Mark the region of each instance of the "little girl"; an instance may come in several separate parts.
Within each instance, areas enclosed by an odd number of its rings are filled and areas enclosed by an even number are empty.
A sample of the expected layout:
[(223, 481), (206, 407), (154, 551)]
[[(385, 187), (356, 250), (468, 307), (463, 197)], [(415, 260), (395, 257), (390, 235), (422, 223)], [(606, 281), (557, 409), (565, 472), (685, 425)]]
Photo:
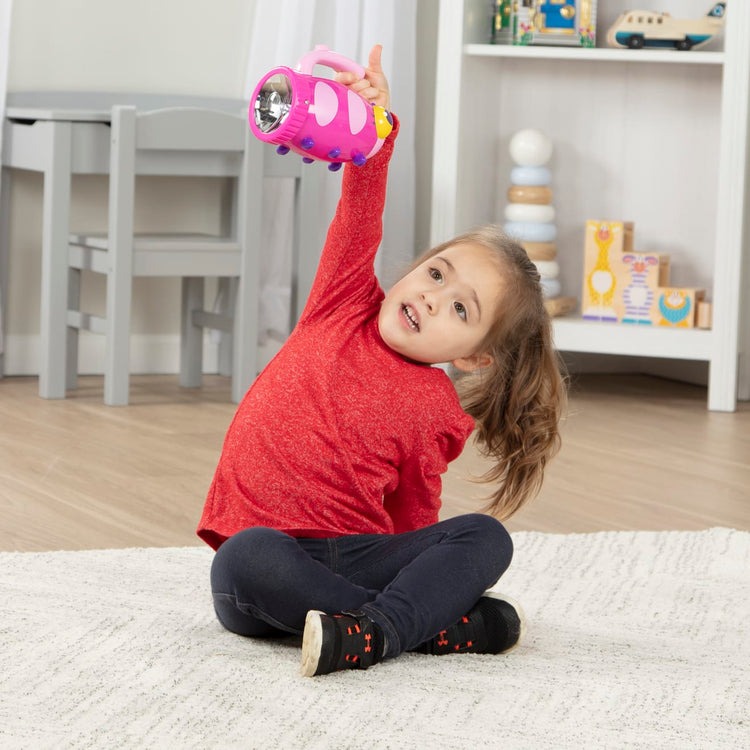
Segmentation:
[[(524, 251), (495, 228), (480, 229), (433, 249), (385, 295), (374, 276), (373, 263), (381, 238), (388, 165), (400, 125), (394, 116), (394, 128), (381, 150), (362, 167), (345, 166), (341, 198), (329, 231), (313, 288), (299, 323), (283, 347), (246, 394), (230, 426), (197, 533), (217, 551), (210, 574), (215, 607), (219, 621), (233, 633), (255, 637), (302, 634), (302, 673), (310, 676), (347, 668), (365, 668), (408, 650), (437, 654), (461, 652), (502, 653), (517, 645), (523, 632), (523, 613), (513, 601), (487, 591), (505, 572), (513, 555), (510, 535), (494, 516), (476, 513), (438, 522), (442, 476), (474, 430), (479, 445), (494, 463), (486, 478), (498, 486), (488, 510), (503, 520), (539, 491), (545, 466), (559, 446), (558, 423), (565, 399), (537, 273)], [(374, 103), (389, 108), (388, 84), (380, 66), (380, 45), (371, 51), (365, 79), (341, 72), (336, 78)], [(429, 365), (449, 362), (464, 373), (456, 388), (443, 370)]]

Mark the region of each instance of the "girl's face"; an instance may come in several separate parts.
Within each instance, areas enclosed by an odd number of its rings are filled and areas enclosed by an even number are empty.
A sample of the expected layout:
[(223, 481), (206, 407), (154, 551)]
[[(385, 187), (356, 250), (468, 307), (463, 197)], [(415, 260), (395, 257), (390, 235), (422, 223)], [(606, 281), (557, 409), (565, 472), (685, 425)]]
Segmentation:
[(473, 243), (452, 246), (425, 261), (395, 284), (385, 297), (379, 313), (378, 324), (381, 337), (391, 349), (408, 359), (429, 364), (452, 362), (460, 369), (469, 370), (488, 365), (491, 359), (478, 350), (496, 319), (503, 285), (499, 263), (487, 248)]

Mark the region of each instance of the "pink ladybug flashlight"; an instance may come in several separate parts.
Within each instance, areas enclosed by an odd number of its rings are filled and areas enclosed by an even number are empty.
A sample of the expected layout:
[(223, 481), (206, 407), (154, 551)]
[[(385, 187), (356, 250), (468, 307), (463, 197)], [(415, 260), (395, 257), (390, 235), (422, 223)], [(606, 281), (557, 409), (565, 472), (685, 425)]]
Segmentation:
[(278, 145), (277, 152), (283, 154), (293, 151), (301, 155), (307, 164), (316, 160), (329, 162), (330, 171), (337, 171), (344, 162), (351, 161), (360, 167), (380, 149), (384, 140), (392, 130), (393, 122), (390, 113), (383, 107), (371, 104), (365, 99), (345, 86), (329, 79), (314, 77), (312, 71), (315, 65), (325, 65), (337, 72), (350, 71), (362, 79), (365, 75), (364, 68), (348, 58), (331, 51), (328, 47), (320, 45), (300, 59), (294, 70), (284, 66), (274, 68), (262, 78), (253, 92), (249, 113), (250, 128), (259, 140)]

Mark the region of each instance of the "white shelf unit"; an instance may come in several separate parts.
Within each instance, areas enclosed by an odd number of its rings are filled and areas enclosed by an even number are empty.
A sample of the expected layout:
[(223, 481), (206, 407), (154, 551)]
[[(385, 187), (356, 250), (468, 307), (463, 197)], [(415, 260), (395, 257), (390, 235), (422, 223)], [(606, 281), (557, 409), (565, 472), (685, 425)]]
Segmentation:
[(489, 26), (488, 0), (441, 0), (437, 59), (431, 229), (431, 242), (435, 245), (480, 223), (501, 223), (511, 164), (507, 146), (511, 135), (522, 127), (535, 127), (549, 134), (555, 146), (552, 168), (558, 231), (558, 251), (564, 295), (581, 297), (584, 226), (587, 219), (635, 221), (635, 249), (670, 253), (673, 285), (704, 287), (714, 305), (712, 330), (655, 328), (587, 322), (573, 316), (554, 319), (555, 342), (560, 351), (704, 361), (709, 367), (708, 409), (734, 412), (737, 398), (750, 399), (749, 325), (742, 325), (741, 301), (750, 291), (742, 276), (747, 191), (748, 97), (750, 93), (750, 3), (732, 0), (725, 23), (723, 51), (666, 51), (497, 45), (486, 43)]

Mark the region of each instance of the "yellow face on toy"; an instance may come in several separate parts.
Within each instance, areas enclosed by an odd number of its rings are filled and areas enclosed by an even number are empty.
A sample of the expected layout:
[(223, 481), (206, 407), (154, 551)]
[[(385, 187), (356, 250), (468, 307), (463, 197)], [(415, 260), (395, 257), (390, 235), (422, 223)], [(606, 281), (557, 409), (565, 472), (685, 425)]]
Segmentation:
[(380, 140), (385, 139), (391, 132), (393, 128), (393, 121), (389, 111), (379, 105), (375, 105), (373, 108), (377, 135)]

